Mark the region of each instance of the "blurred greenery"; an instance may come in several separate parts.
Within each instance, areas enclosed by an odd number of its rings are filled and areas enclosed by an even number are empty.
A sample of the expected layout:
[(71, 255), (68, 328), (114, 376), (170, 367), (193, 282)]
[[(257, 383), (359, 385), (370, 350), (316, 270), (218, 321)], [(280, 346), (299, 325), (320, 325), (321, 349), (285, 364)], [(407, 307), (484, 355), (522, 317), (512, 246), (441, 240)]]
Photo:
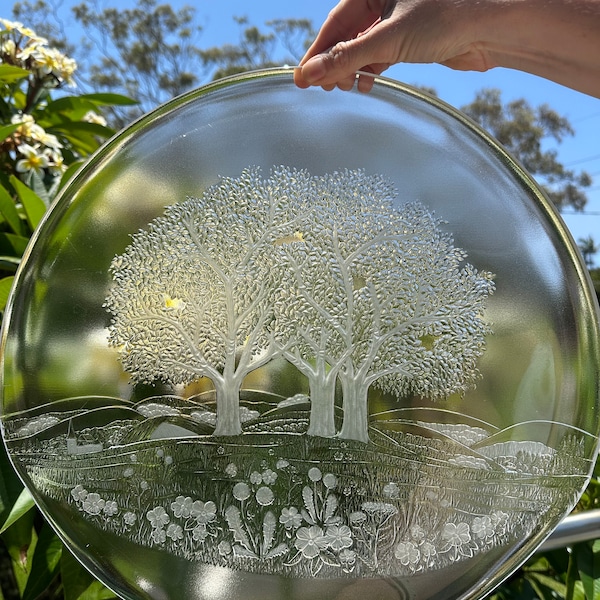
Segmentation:
[[(53, 48), (25, 26), (0, 19), (0, 311), (4, 310), (15, 273), (29, 239), (58, 191), (65, 185), (75, 171), (113, 132), (105, 117), (117, 128), (156, 104), (199, 83), (197, 73), (204, 71), (210, 78), (287, 61), (273, 55), (277, 40), (294, 62), (314, 33), (309, 20), (273, 21), (263, 31), (239, 17), (240, 44), (204, 49), (196, 47), (193, 36), (201, 30), (194, 22), (194, 8), (186, 7), (177, 12), (168, 5), (158, 5), (152, 0), (139, 0), (135, 8), (96, 11), (86, 2), (76, 8), (75, 16), (92, 39), (94, 33), (106, 42), (107, 53), (84, 69), (94, 93), (67, 93), (74, 82), (75, 62), (62, 53), (71, 47), (47, 18), (51, 7), (43, 0), (16, 3), (15, 16), (27, 17), (51, 41)], [(82, 567), (61, 542), (35, 506), (12, 467), (4, 447), (0, 443), (0, 600), (98, 600), (117, 597)], [(560, 208), (570, 205), (581, 210), (585, 204), (585, 188), (591, 182), (586, 174), (564, 170), (554, 151), (543, 152), (540, 140), (548, 136), (559, 139), (573, 132), (569, 123), (546, 106), (532, 107), (519, 100), (504, 105), (497, 91), (483, 91), (465, 110), (501, 140), (534, 173), (545, 175), (553, 187), (550, 196)], [(536, 554), (492, 595), (493, 600), (563, 599), (568, 600), (598, 600), (600, 596), (600, 539), (549, 552)], [(574, 511), (600, 509), (599, 467)], [(597, 248), (593, 239), (579, 240), (587, 264), (591, 267)], [(600, 269), (589, 270), (597, 293), (600, 289)]]

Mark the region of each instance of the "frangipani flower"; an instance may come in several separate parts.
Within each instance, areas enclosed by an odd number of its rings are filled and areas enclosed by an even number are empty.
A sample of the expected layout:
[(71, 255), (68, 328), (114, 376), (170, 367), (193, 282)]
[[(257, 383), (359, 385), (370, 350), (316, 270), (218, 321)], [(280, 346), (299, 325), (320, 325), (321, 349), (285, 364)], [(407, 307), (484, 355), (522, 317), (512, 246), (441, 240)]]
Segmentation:
[(40, 152), (38, 147), (27, 144), (23, 144), (18, 147), (19, 153), (24, 157), (16, 162), (16, 170), (21, 173), (35, 172), (39, 175), (43, 175), (43, 170), (49, 167), (49, 162), (48, 157), (44, 152)]

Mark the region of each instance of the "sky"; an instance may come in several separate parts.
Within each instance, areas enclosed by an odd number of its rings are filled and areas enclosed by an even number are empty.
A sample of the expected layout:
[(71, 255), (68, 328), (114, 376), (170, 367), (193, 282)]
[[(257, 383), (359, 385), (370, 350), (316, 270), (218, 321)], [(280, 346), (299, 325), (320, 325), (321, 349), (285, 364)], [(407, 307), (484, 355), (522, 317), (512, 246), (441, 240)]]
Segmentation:
[[(441, 99), (457, 108), (473, 100), (476, 92), (484, 88), (500, 88), (504, 102), (524, 97), (533, 106), (545, 103), (569, 120), (575, 131), (575, 136), (566, 139), (557, 147), (559, 160), (568, 168), (587, 171), (593, 178), (592, 186), (588, 190), (588, 202), (584, 213), (563, 212), (563, 218), (575, 240), (592, 236), (600, 245), (600, 99), (594, 98), (532, 75), (504, 69), (494, 69), (486, 73), (459, 72), (436, 65), (395, 65), (383, 74), (406, 84), (434, 87)], [(204, 28), (198, 42), (203, 46), (208, 47), (237, 42), (239, 38), (239, 28), (232, 17), (246, 16), (251, 24), (259, 26), (272, 19), (283, 18), (309, 18), (317, 30), (335, 4), (334, 0), (231, 0), (220, 2), (209, 0), (171, 0), (170, 4), (175, 8), (187, 4), (195, 7), (198, 22)], [(81, 0), (51, 0), (58, 7), (61, 16), (68, 15), (68, 8)], [(98, 0), (99, 6), (132, 6), (133, 0)], [(80, 31), (69, 29), (76, 41), (82, 36)], [(596, 264), (600, 264), (600, 255), (596, 255)]]

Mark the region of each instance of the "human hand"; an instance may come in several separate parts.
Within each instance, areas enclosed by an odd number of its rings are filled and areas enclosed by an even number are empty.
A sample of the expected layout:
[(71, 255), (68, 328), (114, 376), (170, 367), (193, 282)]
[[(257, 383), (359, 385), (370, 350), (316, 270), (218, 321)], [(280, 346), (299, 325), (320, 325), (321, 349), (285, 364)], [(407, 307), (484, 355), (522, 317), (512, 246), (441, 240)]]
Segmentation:
[[(419, 63), (439, 63), (455, 69), (485, 71), (493, 66), (488, 55), (477, 42), (476, 32), (482, 18), (489, 20), (491, 10), (481, 11), (477, 4), (460, 0), (342, 0), (329, 15), (294, 75), (296, 84), (303, 89), (314, 84), (328, 90), (338, 87), (344, 90), (351, 90), (356, 80), (356, 72), (379, 74), (393, 64), (402, 62)], [(358, 89), (366, 93), (372, 88), (374, 79), (361, 73), (358, 78)], [(498, 3), (491, 2), (492, 9)]]

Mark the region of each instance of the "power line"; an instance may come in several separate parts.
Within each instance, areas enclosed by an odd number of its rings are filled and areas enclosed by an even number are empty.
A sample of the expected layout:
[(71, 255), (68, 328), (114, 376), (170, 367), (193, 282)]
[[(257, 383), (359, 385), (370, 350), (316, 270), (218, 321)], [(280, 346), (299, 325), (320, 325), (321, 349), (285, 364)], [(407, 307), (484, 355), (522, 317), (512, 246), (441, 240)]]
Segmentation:
[(596, 154), (588, 157), (586, 157), (572, 161), (565, 163), (565, 166), (570, 166), (594, 160), (600, 159), (600, 154)]

